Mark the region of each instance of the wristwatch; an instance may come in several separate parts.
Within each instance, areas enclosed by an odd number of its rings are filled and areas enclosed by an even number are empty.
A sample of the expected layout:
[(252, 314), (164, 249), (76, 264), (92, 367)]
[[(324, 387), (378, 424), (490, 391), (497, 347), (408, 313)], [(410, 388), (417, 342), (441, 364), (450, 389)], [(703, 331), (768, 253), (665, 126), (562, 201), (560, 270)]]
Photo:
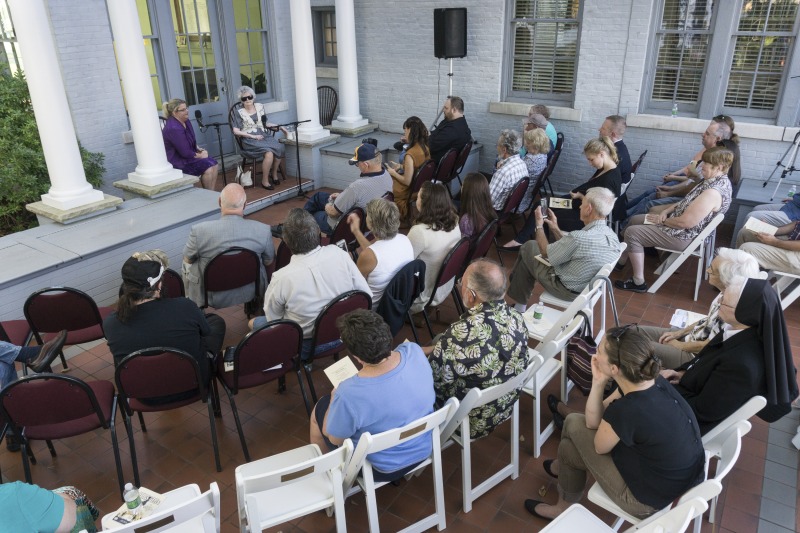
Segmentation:
[(543, 230), (544, 226), (536, 226), (536, 231)]

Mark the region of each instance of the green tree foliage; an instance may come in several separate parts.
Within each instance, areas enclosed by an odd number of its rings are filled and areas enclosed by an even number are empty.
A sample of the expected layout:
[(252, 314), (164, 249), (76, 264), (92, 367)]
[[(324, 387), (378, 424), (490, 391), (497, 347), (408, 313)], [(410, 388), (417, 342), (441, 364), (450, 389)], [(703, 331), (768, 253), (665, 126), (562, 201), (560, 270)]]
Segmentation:
[[(38, 129), (34, 115), (27, 84), (22, 73), (12, 75), (5, 71), (0, 71), (0, 236), (37, 226), (36, 217), (25, 209), (25, 204), (36, 202), (49, 190), (50, 183)], [(87, 179), (92, 186), (98, 187), (102, 184), (104, 154), (88, 152), (81, 145), (80, 150)]]

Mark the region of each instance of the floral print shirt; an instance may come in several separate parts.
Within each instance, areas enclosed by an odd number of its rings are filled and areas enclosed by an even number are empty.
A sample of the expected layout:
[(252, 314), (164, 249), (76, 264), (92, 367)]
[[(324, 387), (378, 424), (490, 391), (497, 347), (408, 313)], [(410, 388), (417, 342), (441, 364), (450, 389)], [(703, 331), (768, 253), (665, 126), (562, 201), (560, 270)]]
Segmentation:
[[(443, 404), (452, 396), (461, 400), (471, 388), (478, 387), (482, 389), (505, 382), (524, 371), (529, 363), (528, 346), (528, 333), (522, 315), (503, 301), (499, 300), (481, 304), (467, 311), (440, 336), (430, 357), (430, 363), (432, 367), (437, 404)], [(470, 414), (470, 437), (474, 439), (488, 435), (495, 426), (510, 418), (514, 403), (517, 399), (519, 391), (514, 391), (484, 406), (474, 409)]]

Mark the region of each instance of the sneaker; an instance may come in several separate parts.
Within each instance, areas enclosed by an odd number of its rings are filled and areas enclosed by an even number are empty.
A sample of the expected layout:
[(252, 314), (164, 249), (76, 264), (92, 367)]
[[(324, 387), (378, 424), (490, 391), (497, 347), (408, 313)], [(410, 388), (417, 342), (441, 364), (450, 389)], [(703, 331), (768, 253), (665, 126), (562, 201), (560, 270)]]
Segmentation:
[(645, 283), (639, 284), (635, 284), (634, 279), (630, 279), (625, 281), (616, 281), (614, 286), (622, 290), (630, 291), (640, 293), (647, 293), (649, 286)]
[(282, 238), (283, 224), (277, 224), (279, 225), (271, 226), (271, 232), (273, 237), (280, 239)]

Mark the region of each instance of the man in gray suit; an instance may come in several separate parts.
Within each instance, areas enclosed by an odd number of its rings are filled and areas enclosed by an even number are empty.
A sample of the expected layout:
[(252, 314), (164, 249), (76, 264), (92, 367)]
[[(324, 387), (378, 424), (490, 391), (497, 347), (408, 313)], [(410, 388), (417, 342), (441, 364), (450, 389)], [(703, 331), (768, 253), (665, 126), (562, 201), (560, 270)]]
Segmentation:
[[(264, 267), (273, 261), (275, 253), (270, 226), (257, 221), (245, 220), (243, 216), (246, 197), (245, 191), (240, 185), (233, 183), (226, 186), (220, 194), (219, 201), (222, 216), (219, 220), (203, 222), (193, 226), (183, 252), (183, 276), (187, 297), (199, 305), (204, 304), (203, 273), (208, 263), (218, 254), (232, 247), (242, 247), (253, 251), (261, 257), (263, 265), (261, 269), (261, 294), (266, 288), (266, 272)], [(255, 286), (251, 285), (227, 291), (213, 292), (209, 294), (209, 305), (215, 308), (224, 308), (253, 300), (255, 293)]]

